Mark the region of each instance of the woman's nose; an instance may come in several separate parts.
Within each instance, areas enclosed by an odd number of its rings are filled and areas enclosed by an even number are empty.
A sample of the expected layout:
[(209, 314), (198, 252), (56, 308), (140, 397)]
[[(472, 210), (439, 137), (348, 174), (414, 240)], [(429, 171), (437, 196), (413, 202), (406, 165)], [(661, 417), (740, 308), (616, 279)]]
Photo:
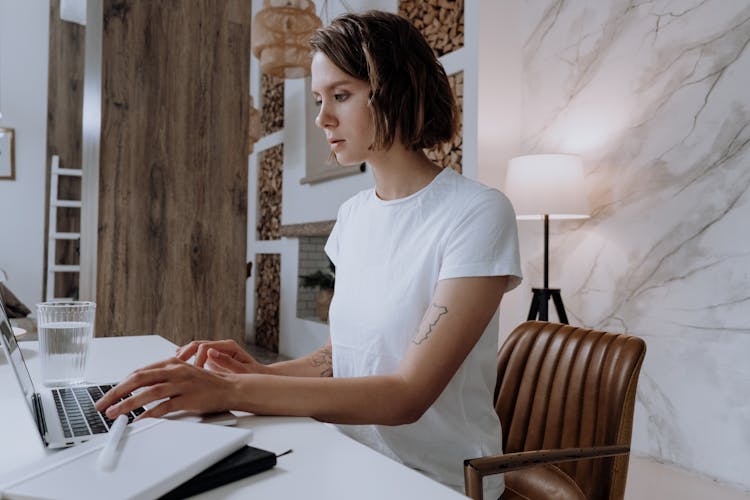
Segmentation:
[(320, 128), (324, 129), (335, 125), (335, 118), (329, 110), (329, 106), (321, 102), (318, 113), (315, 119), (315, 125)]

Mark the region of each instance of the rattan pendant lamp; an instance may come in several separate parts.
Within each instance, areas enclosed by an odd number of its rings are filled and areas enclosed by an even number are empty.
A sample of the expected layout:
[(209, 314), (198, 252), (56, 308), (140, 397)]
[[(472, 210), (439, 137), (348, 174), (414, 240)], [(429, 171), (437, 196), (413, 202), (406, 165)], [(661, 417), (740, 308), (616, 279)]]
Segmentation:
[(315, 6), (312, 0), (264, 0), (262, 9), (256, 14), (252, 24), (251, 41), (253, 54), (259, 59), (261, 72), (273, 76), (286, 79), (302, 78), (310, 74), (311, 52), (308, 41), (314, 30), (322, 26), (322, 22), (315, 12)]

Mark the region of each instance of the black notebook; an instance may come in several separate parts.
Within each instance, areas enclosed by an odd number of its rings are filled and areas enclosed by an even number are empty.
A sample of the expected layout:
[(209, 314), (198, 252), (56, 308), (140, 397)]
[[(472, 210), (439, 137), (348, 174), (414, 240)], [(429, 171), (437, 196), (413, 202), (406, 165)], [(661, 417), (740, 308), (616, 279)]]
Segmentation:
[(172, 500), (186, 498), (269, 469), (276, 465), (276, 455), (271, 452), (250, 446), (245, 446), (205, 470), (163, 496), (159, 500)]

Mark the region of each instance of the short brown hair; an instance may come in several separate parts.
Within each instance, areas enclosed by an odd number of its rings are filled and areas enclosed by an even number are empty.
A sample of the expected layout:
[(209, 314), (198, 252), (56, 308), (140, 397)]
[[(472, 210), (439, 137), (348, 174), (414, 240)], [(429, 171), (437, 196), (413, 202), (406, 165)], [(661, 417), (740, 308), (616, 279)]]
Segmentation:
[(335, 18), (329, 25), (316, 31), (309, 42), (314, 50), (322, 53), (346, 74), (370, 84), (370, 101), (376, 129), (373, 147), (377, 149), (388, 149), (394, 142), (397, 132), (401, 141), (408, 149), (415, 150), (434, 147), (452, 139), (457, 127), (457, 107), (444, 69), (420, 32), (406, 19), (395, 14), (379, 11), (370, 11), (362, 13), (348, 13)]

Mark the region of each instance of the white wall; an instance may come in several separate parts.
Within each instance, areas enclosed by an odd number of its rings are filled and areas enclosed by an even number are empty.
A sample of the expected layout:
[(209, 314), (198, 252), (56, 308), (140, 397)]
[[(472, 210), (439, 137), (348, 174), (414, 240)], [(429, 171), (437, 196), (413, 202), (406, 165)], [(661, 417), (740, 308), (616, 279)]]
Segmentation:
[(15, 128), (16, 160), (16, 181), (0, 181), (0, 267), (8, 273), (9, 281), (6, 285), (31, 309), (42, 299), (43, 261), (45, 239), (44, 228), (46, 149), (46, 134), (49, 2), (45, 0), (0, 0), (0, 66), (2, 116), (0, 126)]
[[(521, 5), (517, 2), (499, 2), (495, 0), (468, 1), (465, 7), (467, 33), (475, 33), (468, 37), (467, 45), (473, 48), (476, 61), (476, 90), (477, 112), (474, 118), (476, 125), (477, 179), (484, 184), (503, 190), (508, 161), (521, 152), (522, 108)], [(520, 286), (504, 295), (500, 309), (500, 344), (513, 328), (526, 319), (530, 298), (528, 286)], [(523, 237), (520, 242), (522, 256), (527, 254)], [(519, 232), (527, 228), (519, 225)], [(473, 117), (464, 117), (469, 121)], [(529, 284), (525, 279), (523, 285)]]

